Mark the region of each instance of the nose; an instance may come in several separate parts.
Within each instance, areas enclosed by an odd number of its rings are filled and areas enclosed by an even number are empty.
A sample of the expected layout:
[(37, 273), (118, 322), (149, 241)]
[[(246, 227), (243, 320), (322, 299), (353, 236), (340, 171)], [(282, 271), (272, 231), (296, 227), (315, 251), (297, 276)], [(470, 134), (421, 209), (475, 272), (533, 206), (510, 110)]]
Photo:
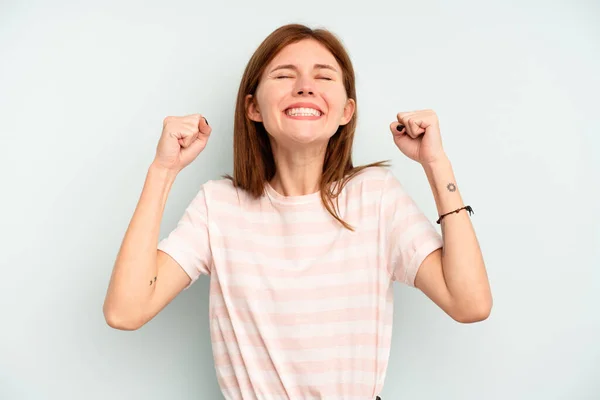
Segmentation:
[(297, 94), (302, 96), (307, 94), (311, 96), (314, 95), (314, 91), (310, 78), (303, 77), (305, 78), (301, 78), (296, 81), (297, 84), (295, 90)]

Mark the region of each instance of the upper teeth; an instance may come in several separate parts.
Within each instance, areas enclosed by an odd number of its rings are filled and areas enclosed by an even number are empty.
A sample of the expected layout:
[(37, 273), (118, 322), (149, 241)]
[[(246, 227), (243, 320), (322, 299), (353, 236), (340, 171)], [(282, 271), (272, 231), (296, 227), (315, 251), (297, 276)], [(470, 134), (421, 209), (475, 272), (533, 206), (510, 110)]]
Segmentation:
[(292, 116), (321, 116), (322, 113), (318, 110), (311, 108), (294, 108), (286, 110), (286, 114)]

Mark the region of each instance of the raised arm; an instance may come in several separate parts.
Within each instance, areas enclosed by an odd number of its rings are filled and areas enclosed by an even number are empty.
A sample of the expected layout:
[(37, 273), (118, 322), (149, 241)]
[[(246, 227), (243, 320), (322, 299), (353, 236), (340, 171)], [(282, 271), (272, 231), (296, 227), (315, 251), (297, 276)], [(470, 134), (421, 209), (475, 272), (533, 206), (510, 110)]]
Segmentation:
[[(490, 314), (493, 300), (482, 253), (468, 212), (464, 209), (449, 215), (440, 220), (444, 244), (442, 249), (435, 252), (425, 259), (415, 279), (415, 285), (457, 321), (465, 323), (476, 322), (486, 319)], [(445, 158), (429, 165), (425, 165), (424, 169), (433, 193), (439, 216), (464, 206), (454, 175), (450, 161)]]
[(150, 320), (190, 283), (190, 278), (174, 259), (165, 253), (157, 249), (161, 221), (168, 196), (177, 175), (181, 170), (197, 157), (206, 145), (211, 129), (201, 115), (195, 114), (184, 117), (167, 117), (164, 121), (162, 134), (158, 144), (156, 157), (149, 168), (141, 195), (119, 250), (113, 269), (103, 308), (104, 316), (109, 326), (117, 329), (128, 330), (138, 329)]
[[(443, 247), (429, 254), (423, 261), (414, 280), (414, 285), (422, 291), (451, 317), (460, 322), (477, 322), (487, 318), (491, 311), (493, 300), (482, 253), (467, 210), (448, 215), (441, 220)], [(446, 214), (464, 206), (461, 196), (456, 184), (451, 164), (443, 148), (437, 114), (431, 109), (397, 113), (397, 120), (389, 124), (396, 144), (405, 155), (421, 164), (426, 174), (434, 196), (439, 215)]]

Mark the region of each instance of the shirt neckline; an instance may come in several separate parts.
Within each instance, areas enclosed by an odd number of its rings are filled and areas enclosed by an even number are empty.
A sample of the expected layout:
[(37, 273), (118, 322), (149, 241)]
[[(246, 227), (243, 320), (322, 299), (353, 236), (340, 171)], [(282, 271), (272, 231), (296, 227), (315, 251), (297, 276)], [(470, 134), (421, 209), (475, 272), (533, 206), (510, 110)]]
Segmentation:
[(270, 199), (279, 203), (282, 204), (294, 205), (314, 203), (320, 201), (320, 190), (316, 192), (304, 195), (290, 196), (286, 196), (278, 192), (273, 188), (269, 182), (266, 182), (266, 192)]

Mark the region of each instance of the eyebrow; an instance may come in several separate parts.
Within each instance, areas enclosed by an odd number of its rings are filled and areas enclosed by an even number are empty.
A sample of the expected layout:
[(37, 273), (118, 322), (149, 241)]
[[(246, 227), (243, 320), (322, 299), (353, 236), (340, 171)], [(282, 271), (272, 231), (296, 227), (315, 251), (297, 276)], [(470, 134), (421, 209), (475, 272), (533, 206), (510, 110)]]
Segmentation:
[[(297, 71), (298, 69), (299, 68), (295, 65), (291, 64), (282, 64), (284, 65), (279, 65), (271, 70), (271, 73), (281, 69), (289, 69)], [(328, 64), (315, 64), (312, 69), (328, 69), (333, 71), (338, 73), (337, 69), (332, 66)]]

